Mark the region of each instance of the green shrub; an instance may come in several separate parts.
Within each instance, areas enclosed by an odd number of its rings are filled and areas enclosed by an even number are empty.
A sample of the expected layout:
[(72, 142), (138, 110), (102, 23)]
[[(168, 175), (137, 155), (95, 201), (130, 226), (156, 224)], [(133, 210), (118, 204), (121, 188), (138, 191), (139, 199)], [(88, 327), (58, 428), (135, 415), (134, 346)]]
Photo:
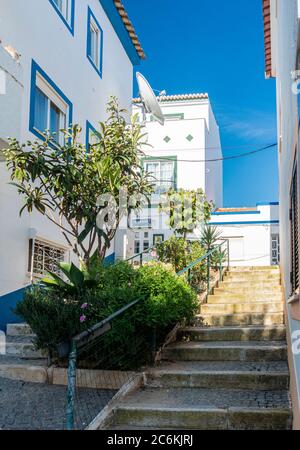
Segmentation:
[(36, 344), (38, 348), (46, 348), (53, 352), (58, 343), (68, 341), (70, 337), (75, 335), (81, 331), (83, 331), (83, 327), (78, 319), (80, 315), (80, 305), (78, 301), (68, 298), (58, 292), (50, 291), (38, 286), (26, 290), (24, 300), (18, 303), (14, 312), (21, 317), (30, 325), (37, 337)]
[(197, 307), (197, 298), (194, 292), (186, 282), (185, 279), (176, 275), (172, 267), (161, 263), (151, 263), (140, 268), (139, 270), (141, 277), (140, 283), (141, 289), (141, 293), (146, 295), (147, 301), (143, 303), (145, 318), (145, 324), (149, 327), (167, 327), (172, 326), (184, 319), (191, 319), (193, 316)]
[[(201, 258), (206, 252), (204, 248), (199, 241), (190, 242), (182, 238), (173, 237), (159, 245), (157, 249), (158, 257), (161, 262), (167, 263), (171, 264), (176, 272), (178, 272), (186, 268), (188, 265)], [(206, 278), (206, 261), (205, 261), (193, 267), (191, 271), (191, 284), (197, 291), (201, 290), (202, 283)]]
[(188, 242), (183, 238), (178, 238), (174, 236), (169, 239), (161, 243), (157, 248), (157, 252), (159, 260), (167, 264), (171, 264), (176, 272), (178, 272), (187, 266), (187, 250)]
[[(99, 266), (97, 273), (97, 286), (85, 287), (67, 296), (65, 288), (61, 293), (59, 286), (45, 288), (41, 287), (34, 287), (27, 291), (23, 302), (18, 303), (16, 311), (31, 327), (37, 336), (37, 347), (49, 349), (52, 354), (56, 354), (58, 345), (63, 342), (68, 342), (77, 334), (100, 322), (138, 298), (140, 302), (112, 322), (112, 329), (98, 340), (94, 346), (80, 355), (81, 365), (97, 367), (105, 369), (134, 369), (150, 361), (154, 343), (153, 334), (155, 329), (157, 338), (156, 344), (159, 345), (177, 322), (191, 318), (197, 308), (196, 294), (190, 287), (183, 278), (177, 276), (171, 266), (167, 266), (160, 263), (152, 263), (136, 270), (127, 263), (119, 263), (113, 266), (107, 267)], [(84, 316), (84, 321), (79, 320)]]

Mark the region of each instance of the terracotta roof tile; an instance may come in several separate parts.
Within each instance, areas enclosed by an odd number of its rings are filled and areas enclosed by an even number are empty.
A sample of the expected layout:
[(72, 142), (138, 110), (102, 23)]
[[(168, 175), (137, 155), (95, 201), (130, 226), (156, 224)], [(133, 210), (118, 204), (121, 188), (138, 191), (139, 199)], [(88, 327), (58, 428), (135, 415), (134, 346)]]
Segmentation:
[(257, 208), (255, 207), (237, 207), (235, 208), (219, 208), (215, 211), (218, 212), (237, 212), (235, 213), (244, 212), (250, 212), (257, 211)]
[(271, 19), (270, 4), (270, 0), (263, 0), (263, 6), (264, 28), (265, 50), (265, 71), (267, 79), (272, 77), (272, 63), (271, 42)]
[[(209, 97), (207, 93), (196, 93), (192, 94), (172, 95), (166, 95), (158, 96), (157, 99), (161, 102), (180, 101), (191, 100), (204, 99), (208, 99)], [(142, 99), (138, 98), (134, 98), (132, 103), (140, 103)]]
[(126, 29), (135, 47), (138, 54), (141, 59), (145, 59), (147, 57), (146, 56), (141, 45), (137, 36), (135, 30), (121, 1), (119, 0), (113, 0), (117, 10), (118, 11)]

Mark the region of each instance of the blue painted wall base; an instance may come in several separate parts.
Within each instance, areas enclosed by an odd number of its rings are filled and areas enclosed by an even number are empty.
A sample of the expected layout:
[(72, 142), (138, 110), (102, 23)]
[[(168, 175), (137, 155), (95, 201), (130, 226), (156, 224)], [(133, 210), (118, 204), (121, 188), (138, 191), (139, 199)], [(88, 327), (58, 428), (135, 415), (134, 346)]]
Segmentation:
[(115, 264), (115, 253), (112, 254), (105, 258), (104, 263), (105, 266), (109, 266)]
[(7, 324), (12, 323), (23, 323), (22, 319), (14, 314), (13, 311), (17, 303), (23, 299), (25, 290), (24, 288), (19, 290), (0, 297), (0, 330), (6, 332), (6, 328)]

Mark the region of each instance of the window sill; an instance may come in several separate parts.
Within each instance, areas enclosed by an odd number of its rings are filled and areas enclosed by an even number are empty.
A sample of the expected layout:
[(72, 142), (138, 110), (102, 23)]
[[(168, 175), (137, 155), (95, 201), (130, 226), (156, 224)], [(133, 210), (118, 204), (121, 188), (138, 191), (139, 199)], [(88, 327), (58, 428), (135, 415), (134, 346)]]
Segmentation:
[(92, 58), (88, 55), (87, 56), (87, 57), (89, 61), (93, 67), (94, 69), (97, 73), (102, 80), (102, 69), (98, 67), (97, 66), (94, 62)]
[(58, 15), (64, 24), (65, 25), (72, 35), (74, 38), (74, 17), (75, 7), (74, 0), (72, 0), (72, 2), (71, 9), (72, 7), (71, 16), (71, 23), (68, 22), (57, 6), (53, 0), (49, 0), (55, 11)]
[[(29, 131), (33, 134), (38, 138), (44, 142), (46, 142), (46, 141), (48, 137), (46, 134), (38, 130), (37, 128), (33, 127), (32, 129), (31, 127)], [(55, 143), (53, 140), (48, 142), (49, 147), (55, 150), (57, 150), (60, 148), (60, 144)]]

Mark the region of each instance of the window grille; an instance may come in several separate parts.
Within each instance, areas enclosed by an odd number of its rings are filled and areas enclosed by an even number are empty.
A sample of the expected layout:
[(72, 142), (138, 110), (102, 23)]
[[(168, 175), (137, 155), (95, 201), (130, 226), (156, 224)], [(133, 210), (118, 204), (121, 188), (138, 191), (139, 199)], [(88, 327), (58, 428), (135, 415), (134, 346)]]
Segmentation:
[(61, 271), (59, 267), (59, 263), (65, 261), (66, 249), (37, 239), (29, 241), (29, 255), (28, 270), (33, 277), (42, 277), (46, 275), (49, 271), (58, 275), (61, 275)]

